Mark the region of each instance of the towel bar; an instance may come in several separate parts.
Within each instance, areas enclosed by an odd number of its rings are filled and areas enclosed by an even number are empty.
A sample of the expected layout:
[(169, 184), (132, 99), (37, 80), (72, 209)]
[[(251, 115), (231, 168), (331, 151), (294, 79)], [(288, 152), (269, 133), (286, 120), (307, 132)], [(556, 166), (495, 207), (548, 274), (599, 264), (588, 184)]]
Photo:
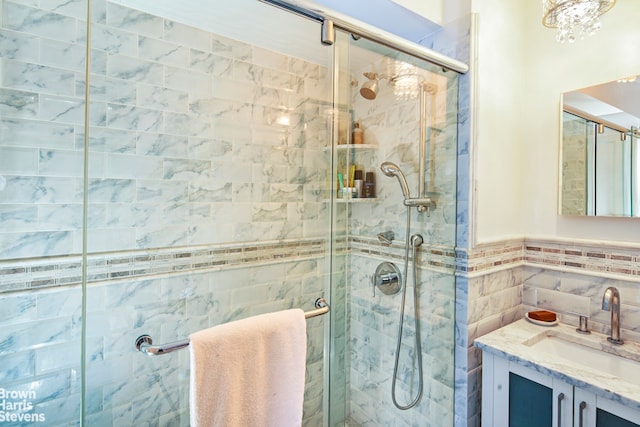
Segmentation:
[[(150, 356), (160, 355), (172, 352), (189, 346), (190, 341), (187, 339), (156, 346), (152, 345), (153, 342), (151, 336), (146, 334), (136, 338), (135, 347), (137, 350)], [(316, 309), (311, 311), (305, 312), (305, 318), (307, 319), (325, 314), (331, 309), (324, 298), (318, 298), (315, 302)]]

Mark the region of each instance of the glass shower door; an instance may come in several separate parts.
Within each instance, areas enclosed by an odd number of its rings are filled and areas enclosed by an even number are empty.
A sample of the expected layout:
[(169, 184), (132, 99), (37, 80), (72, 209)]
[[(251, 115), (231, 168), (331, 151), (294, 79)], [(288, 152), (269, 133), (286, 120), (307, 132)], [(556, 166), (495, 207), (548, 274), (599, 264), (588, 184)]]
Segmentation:
[(87, 11), (86, 2), (37, 2), (18, 0), (1, 2), (0, 47), (1, 74), (0, 85), (0, 367), (0, 426), (32, 425), (67, 425), (79, 421), (81, 412), (82, 340), (82, 265), (84, 146), (83, 141), (84, 105), (85, 47), (82, 41)]
[[(93, 67), (90, 81), (92, 125), (89, 131), (89, 149), (93, 166), (88, 187), (89, 216), (88, 239), (86, 418), (88, 425), (188, 425), (189, 349), (150, 358), (134, 350), (137, 337), (148, 333), (156, 345), (186, 339), (192, 332), (248, 316), (291, 308), (313, 309), (316, 297), (328, 297), (330, 216), (329, 194), (331, 86), (329, 67), (332, 49), (319, 43), (319, 24), (254, 0), (199, 2), (143, 1), (129, 0), (99, 3), (92, 26)], [(305, 390), (304, 425), (323, 425), (324, 324), (328, 317), (308, 319), (307, 385)]]
[[(336, 105), (348, 105), (346, 132), (342, 139), (339, 133), (335, 139), (334, 175), (342, 174), (344, 187), (354, 186), (354, 172), (375, 183), (374, 191), (354, 199), (338, 191), (335, 210), (336, 221), (344, 221), (346, 250), (340, 259), (345, 259), (345, 275), (343, 287), (332, 286), (332, 300), (345, 301), (346, 315), (342, 324), (332, 324), (334, 339), (332, 366), (345, 366), (346, 377), (332, 377), (331, 389), (345, 390), (345, 407), (331, 413), (331, 425), (453, 425), (454, 365), (454, 318), (456, 203), (457, 75), (379, 44), (338, 31), (336, 39), (335, 71), (338, 75), (339, 88), (336, 92)], [(400, 353), (395, 352), (398, 341), (402, 293), (387, 295), (372, 287), (371, 277), (381, 262), (393, 262), (399, 269), (407, 291)], [(420, 212), (415, 208), (410, 209), (411, 225), (408, 233), (403, 192), (398, 180), (385, 176), (379, 166), (385, 161), (393, 162), (405, 176), (411, 197), (429, 197), (435, 202), (429, 212)], [(413, 279), (412, 264), (404, 274), (405, 241), (416, 233), (425, 241), (416, 253), (417, 281)], [(419, 376), (415, 322), (418, 318), (423, 374)], [(398, 406), (406, 406), (417, 397), (417, 403), (409, 409), (401, 410), (392, 401), (392, 388), (394, 381)], [(390, 231), (396, 237), (390, 244), (378, 238), (378, 234)], [(363, 132), (362, 143), (351, 135), (356, 123)], [(424, 175), (424, 194), (420, 195), (418, 179)], [(413, 286), (417, 286), (417, 299), (413, 298)]]

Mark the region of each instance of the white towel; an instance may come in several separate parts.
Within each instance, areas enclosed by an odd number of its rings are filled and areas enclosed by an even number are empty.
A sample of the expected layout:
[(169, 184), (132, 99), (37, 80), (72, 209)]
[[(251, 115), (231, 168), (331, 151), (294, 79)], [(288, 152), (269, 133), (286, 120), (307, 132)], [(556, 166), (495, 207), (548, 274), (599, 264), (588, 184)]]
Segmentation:
[(303, 311), (298, 308), (255, 316), (241, 320), (227, 323), (194, 333), (190, 337), (190, 356), (191, 362), (190, 385), (190, 418), (192, 427), (252, 427), (263, 426), (286, 427), (300, 426), (302, 422), (306, 359), (306, 322)]

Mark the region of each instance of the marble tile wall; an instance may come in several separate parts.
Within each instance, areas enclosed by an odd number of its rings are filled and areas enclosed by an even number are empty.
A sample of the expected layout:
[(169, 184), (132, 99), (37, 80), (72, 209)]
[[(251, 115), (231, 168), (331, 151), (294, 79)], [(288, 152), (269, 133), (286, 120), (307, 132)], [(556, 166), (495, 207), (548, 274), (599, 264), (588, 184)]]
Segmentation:
[[(471, 172), (472, 167), (472, 117), (471, 90), (474, 73), (471, 37), (474, 23), (474, 15), (462, 17), (444, 26), (441, 30), (424, 38), (420, 43), (439, 52), (444, 53), (472, 66), (468, 73), (458, 76), (457, 128), (456, 181), (456, 213), (455, 248), (466, 248), (470, 246), (470, 237), (473, 233), (471, 195), (473, 187)], [(456, 250), (456, 254), (449, 258), (447, 262), (456, 264), (455, 294), (455, 347), (454, 426), (472, 425), (475, 414), (473, 402), (468, 396), (473, 395), (475, 386), (473, 374), (469, 374), (467, 359), (467, 314), (470, 303), (468, 293), (470, 285), (466, 274), (459, 272), (467, 269), (467, 258), (465, 252)]]
[[(326, 67), (253, 46), (109, 2), (96, 1), (94, 13), (89, 141), (89, 248), (91, 252), (147, 249), (157, 247), (222, 243), (234, 241), (270, 240), (315, 236), (328, 233), (327, 223), (319, 220), (328, 214), (325, 172), (329, 164), (327, 126), (320, 106), (331, 94)], [(0, 211), (0, 259), (80, 254), (83, 188), (84, 55), (81, 12), (54, 1), (40, 8), (19, 0), (2, 2), (2, 80), (0, 84), (0, 121), (3, 131), (1, 171), (4, 180)]]
[[(410, 97), (395, 93), (392, 85), (383, 84), (375, 100), (366, 100), (355, 90), (352, 99), (354, 120), (359, 121), (364, 131), (365, 144), (372, 144), (376, 149), (362, 155), (356, 151), (356, 164), (376, 174), (377, 201), (373, 203), (357, 203), (350, 206), (349, 226), (350, 236), (374, 236), (385, 230), (392, 230), (398, 238), (404, 239), (406, 231), (406, 209), (402, 204), (402, 194), (396, 178), (387, 177), (380, 172), (380, 164), (385, 161), (394, 162), (401, 168), (407, 179), (412, 197), (417, 197), (418, 191), (419, 136), (420, 108), (418, 86)], [(427, 191), (435, 193), (437, 207), (429, 214), (418, 214), (416, 209), (412, 210), (412, 232), (420, 232), (429, 244), (453, 246), (456, 227), (456, 141), (457, 134), (456, 115), (458, 89), (456, 76), (442, 75), (439, 70), (415, 69), (419, 79), (433, 85), (435, 91), (427, 96), (429, 146), (427, 150), (426, 173), (428, 185)], [(407, 64), (384, 57), (371, 65), (372, 69), (403, 69)]]
[[(370, 276), (380, 262), (391, 260), (387, 255), (373, 255), (353, 250), (350, 256), (350, 316), (351, 333), (349, 337), (351, 350), (349, 375), (350, 391), (350, 418), (358, 425), (423, 425), (428, 426), (453, 425), (453, 346), (454, 292), (452, 272), (434, 271), (428, 267), (419, 269), (419, 296), (420, 330), (424, 375), (424, 395), (416, 407), (406, 411), (396, 410), (391, 399), (391, 389), (399, 323), (401, 294), (387, 296), (378, 291), (373, 297)], [(414, 282), (410, 282), (405, 313), (403, 341), (399, 363), (399, 377), (396, 386), (396, 394), (399, 404), (407, 405), (417, 394), (417, 372), (415, 366), (414, 322), (412, 290)], [(401, 260), (392, 259), (402, 272), (403, 265)]]
[(617, 245), (612, 243), (552, 242), (531, 242), (527, 241), (523, 274), (523, 302), (525, 310), (536, 307), (552, 310), (560, 313), (562, 322), (578, 325), (578, 314), (591, 316), (589, 322), (593, 330), (608, 333), (610, 325), (610, 313), (601, 310), (602, 295), (607, 287), (614, 286), (619, 289), (621, 296), (621, 328), (623, 337), (630, 340), (640, 342), (640, 264), (639, 247), (635, 245)]
[(472, 345), (475, 338), (521, 318), (522, 314), (521, 302), (522, 290), (520, 269), (516, 268), (496, 271), (478, 277), (466, 278), (460, 278), (457, 288), (458, 292), (464, 292), (460, 289), (465, 286), (464, 296), (468, 296), (468, 303), (464, 309), (460, 303), (456, 308), (457, 326), (458, 335), (456, 345), (456, 369), (460, 370), (456, 379), (460, 394), (456, 397), (456, 413), (458, 425), (480, 426), (481, 392), (481, 356)]
[[(277, 263), (150, 276), (142, 278), (96, 282), (87, 288), (87, 314), (86, 421), (93, 425), (185, 425), (188, 415), (189, 353), (185, 350), (153, 358), (134, 351), (134, 342), (139, 335), (150, 334), (156, 343), (170, 342), (186, 338), (191, 332), (221, 323), (271, 311), (293, 308), (313, 309), (314, 300), (325, 291), (325, 258), (315, 257), (304, 260), (281, 261)], [(6, 390), (35, 390), (34, 412), (44, 414), (49, 425), (73, 423), (80, 417), (80, 365), (82, 288), (75, 285), (29, 292), (13, 292), (0, 294), (0, 304), (3, 308), (0, 322), (0, 363), (3, 367), (0, 382)], [(308, 321), (308, 354), (304, 412), (306, 425), (321, 425), (322, 418), (324, 319), (318, 318)]]
[[(87, 256), (87, 283), (95, 283), (107, 280), (141, 278), (154, 275), (190, 271), (231, 268), (317, 257), (325, 253), (325, 241), (321, 239), (306, 239), (306, 240), (245, 244), (234, 244), (156, 249), (150, 252), (141, 251), (105, 254), (91, 254)], [(54, 286), (58, 287), (82, 283), (82, 257), (73, 255), (64, 257), (51, 257), (17, 261), (9, 260), (0, 262), (0, 293), (22, 290), (34, 290)]]

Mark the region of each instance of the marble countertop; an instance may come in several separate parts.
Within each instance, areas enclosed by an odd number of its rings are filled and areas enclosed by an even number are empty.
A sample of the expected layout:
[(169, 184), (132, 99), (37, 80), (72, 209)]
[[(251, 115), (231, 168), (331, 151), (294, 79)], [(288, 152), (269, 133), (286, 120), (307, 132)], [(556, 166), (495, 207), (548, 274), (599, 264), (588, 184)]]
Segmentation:
[[(557, 378), (575, 386), (640, 411), (640, 382), (631, 381), (629, 376), (617, 376), (598, 370), (596, 366), (586, 366), (536, 349), (532, 344), (551, 336), (599, 350), (634, 361), (638, 364), (637, 370), (640, 374), (640, 344), (628, 341), (621, 345), (614, 345), (608, 342), (605, 335), (594, 332), (588, 335), (576, 333), (576, 327), (560, 323), (554, 326), (540, 326), (523, 319), (475, 339), (474, 345), (483, 351), (533, 369), (543, 374)], [(617, 356), (610, 356), (615, 360)]]

